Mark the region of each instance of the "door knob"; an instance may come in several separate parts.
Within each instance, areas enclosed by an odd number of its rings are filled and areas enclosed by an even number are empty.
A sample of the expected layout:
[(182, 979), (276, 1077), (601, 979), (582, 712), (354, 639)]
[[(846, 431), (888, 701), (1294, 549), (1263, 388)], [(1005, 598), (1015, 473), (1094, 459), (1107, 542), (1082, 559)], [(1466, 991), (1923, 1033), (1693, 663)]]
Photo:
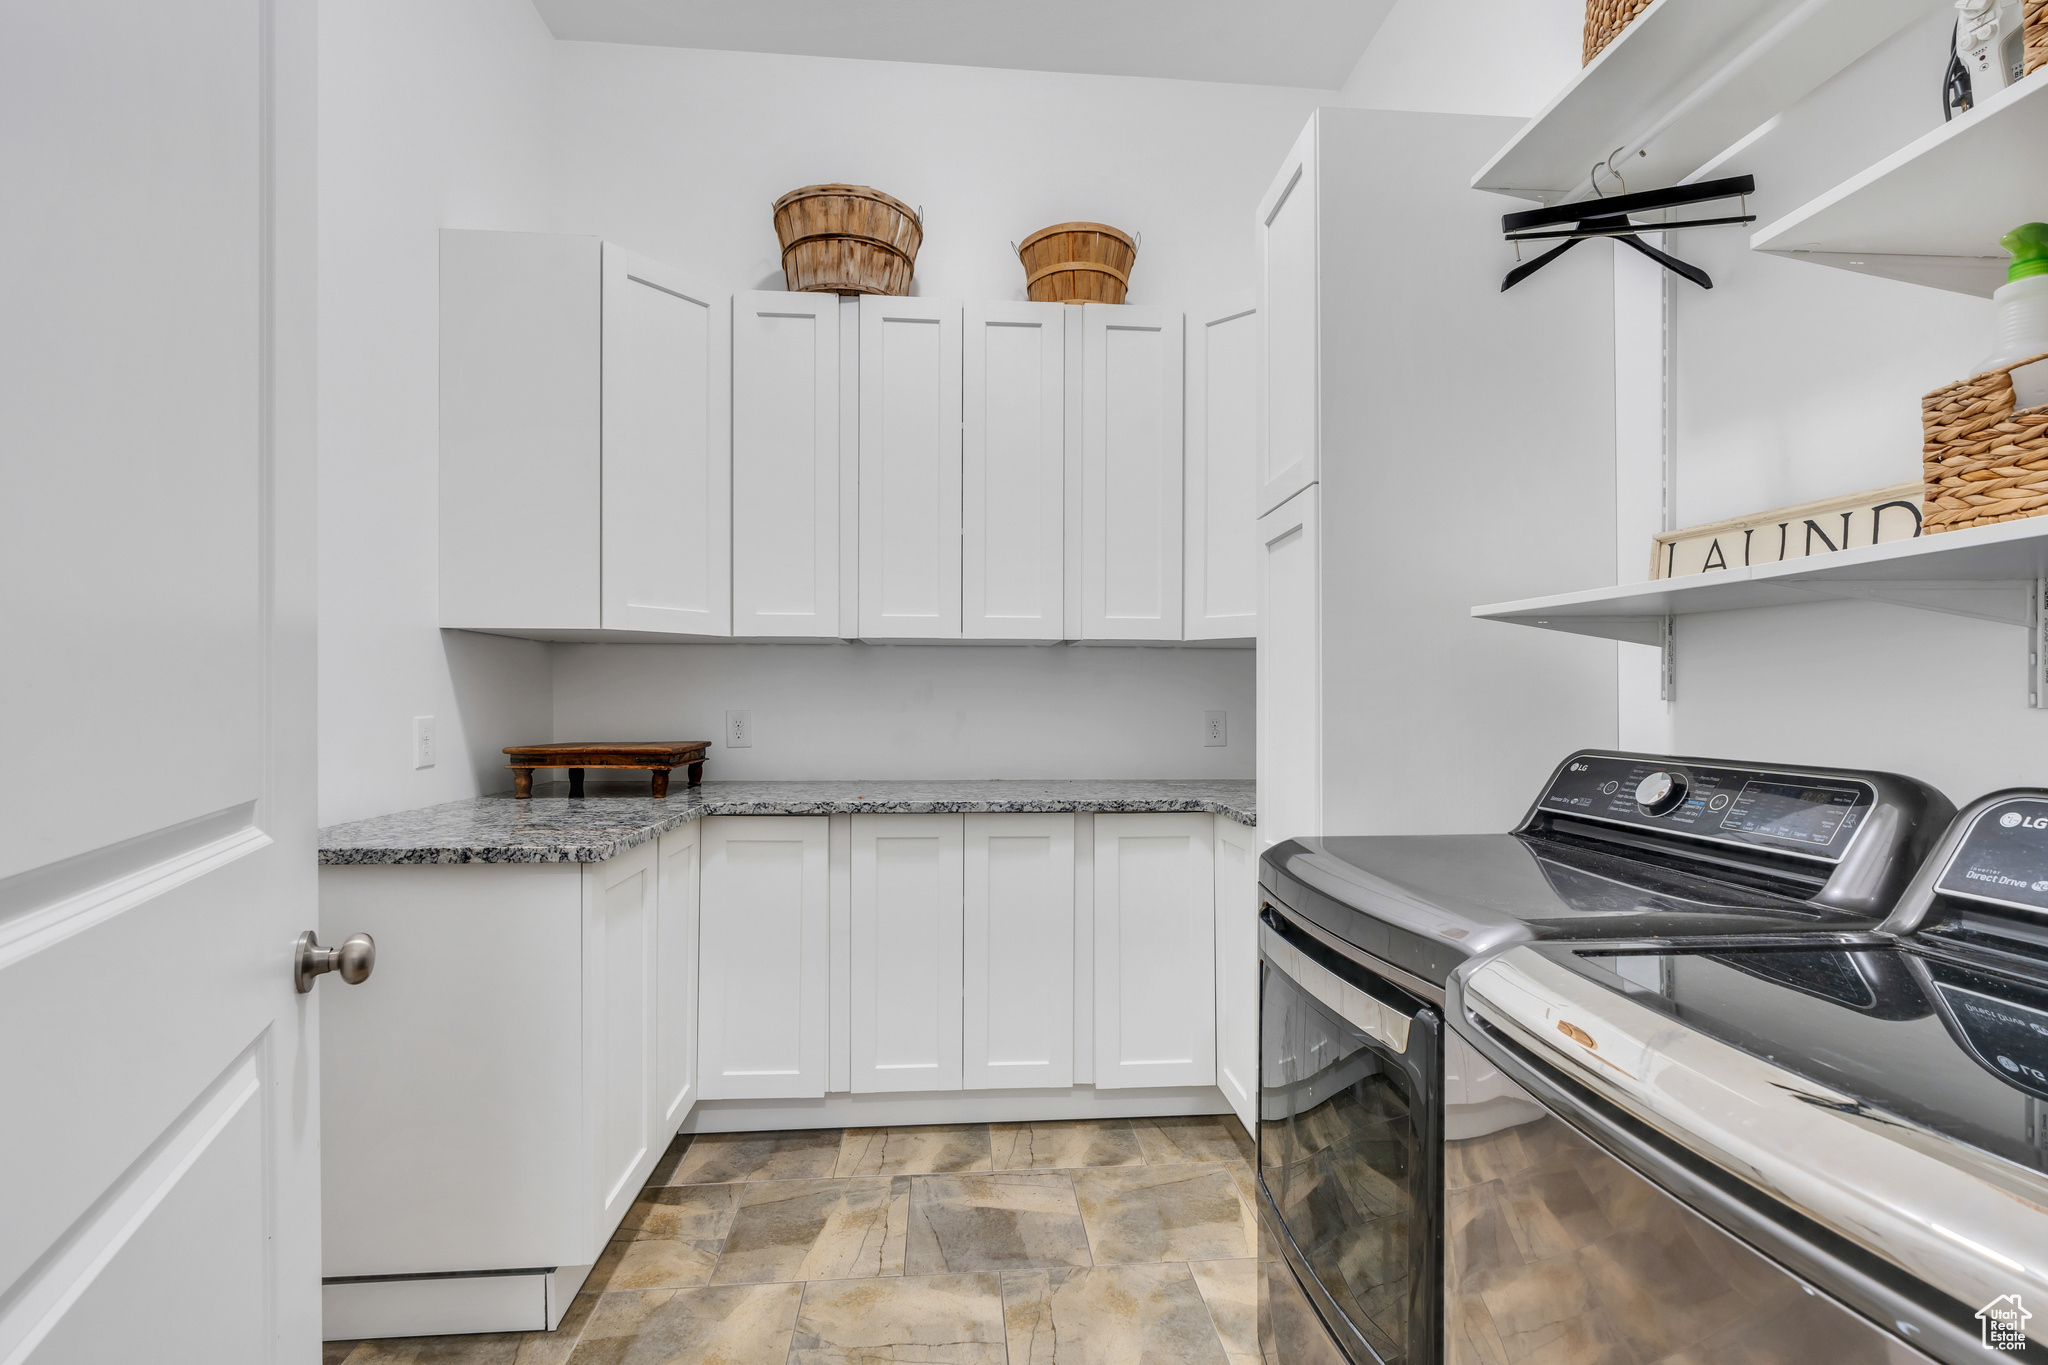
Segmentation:
[(376, 951), (373, 939), (366, 933), (352, 934), (337, 947), (327, 948), (319, 945), (315, 931), (307, 930), (298, 937), (295, 963), (295, 983), (300, 994), (310, 992), (318, 975), (337, 971), (342, 980), (350, 985), (359, 984), (369, 977), (374, 967)]

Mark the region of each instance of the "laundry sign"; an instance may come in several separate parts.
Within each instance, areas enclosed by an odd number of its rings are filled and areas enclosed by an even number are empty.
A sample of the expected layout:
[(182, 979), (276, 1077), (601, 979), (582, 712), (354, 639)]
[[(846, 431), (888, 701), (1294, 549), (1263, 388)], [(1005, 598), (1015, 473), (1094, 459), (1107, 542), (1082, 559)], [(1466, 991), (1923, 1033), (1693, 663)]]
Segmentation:
[(1922, 535), (1922, 484), (1915, 481), (1664, 533), (1653, 538), (1651, 578), (1661, 579), (1765, 564), (1914, 538)]

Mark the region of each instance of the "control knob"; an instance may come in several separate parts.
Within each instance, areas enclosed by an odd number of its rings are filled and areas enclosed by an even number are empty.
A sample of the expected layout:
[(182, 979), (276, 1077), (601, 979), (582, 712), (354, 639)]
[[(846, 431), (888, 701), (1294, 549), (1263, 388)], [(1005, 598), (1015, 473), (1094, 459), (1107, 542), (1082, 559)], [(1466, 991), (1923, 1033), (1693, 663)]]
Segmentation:
[(1650, 774), (1639, 783), (1635, 792), (1635, 799), (1640, 809), (1647, 815), (1660, 816), (1675, 810), (1685, 799), (1687, 788), (1684, 776), (1661, 770)]

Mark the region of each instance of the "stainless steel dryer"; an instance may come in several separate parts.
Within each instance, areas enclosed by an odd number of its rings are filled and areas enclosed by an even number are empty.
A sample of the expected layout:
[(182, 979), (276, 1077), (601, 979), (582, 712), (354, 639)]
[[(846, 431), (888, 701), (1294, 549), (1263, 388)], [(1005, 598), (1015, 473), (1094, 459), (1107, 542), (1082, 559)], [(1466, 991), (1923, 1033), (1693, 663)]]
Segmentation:
[(1934, 788), (1898, 775), (1584, 751), (1559, 764), (1514, 832), (1495, 835), (1340, 837), (1283, 841), (1262, 858), (1259, 1179), (1263, 1230), (1262, 1329), (1279, 1364), (1432, 1365), (1445, 1358), (1446, 1147), (1538, 1117), (1531, 1100), (1444, 1026), (1445, 983), (1461, 964), (1523, 942), (1574, 940), (1724, 944), (1869, 942), (1955, 810)]

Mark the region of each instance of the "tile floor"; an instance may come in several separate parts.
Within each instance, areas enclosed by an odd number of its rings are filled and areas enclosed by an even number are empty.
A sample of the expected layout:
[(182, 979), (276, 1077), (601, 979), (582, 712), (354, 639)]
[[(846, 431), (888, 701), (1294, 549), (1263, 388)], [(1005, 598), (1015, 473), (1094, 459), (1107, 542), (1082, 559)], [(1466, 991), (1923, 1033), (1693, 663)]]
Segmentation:
[(327, 1343), (324, 1365), (860, 1365), (898, 1361), (934, 1365), (1256, 1365), (1257, 1233), (1248, 1137), (1233, 1117), (837, 1130), (678, 1137), (556, 1332)]

